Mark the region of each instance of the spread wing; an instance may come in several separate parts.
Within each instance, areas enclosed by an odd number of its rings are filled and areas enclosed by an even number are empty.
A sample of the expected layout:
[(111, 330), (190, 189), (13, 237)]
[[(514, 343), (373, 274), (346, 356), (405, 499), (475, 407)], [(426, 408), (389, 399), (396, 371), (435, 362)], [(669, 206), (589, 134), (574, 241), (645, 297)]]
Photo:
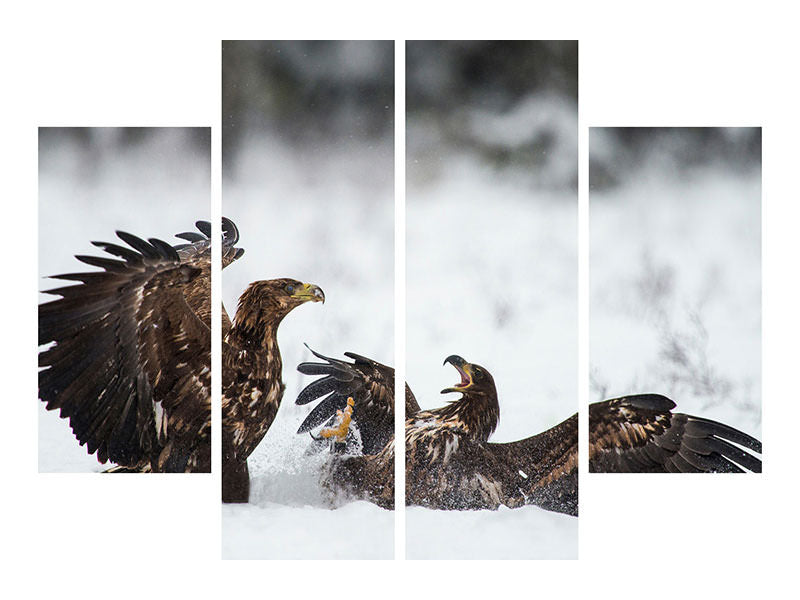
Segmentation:
[[(316, 357), (325, 362), (319, 363), (306, 362), (299, 365), (298, 370), (305, 375), (323, 375), (302, 389), (295, 403), (303, 405), (323, 398), (301, 424), (298, 433), (306, 432), (333, 420), (337, 411), (345, 408), (348, 396), (354, 398), (353, 419), (360, 433), (364, 454), (377, 454), (387, 443), (394, 434), (394, 369), (365, 357), (349, 352), (344, 354), (354, 362), (330, 358), (311, 350)], [(406, 415), (416, 413), (420, 409), (410, 389), (406, 384)]]
[(203, 317), (209, 314), (208, 281), (210, 273), (208, 239), (187, 239), (198, 234), (181, 234), (191, 243), (175, 248), (155, 237), (145, 241), (122, 231), (116, 234), (129, 247), (103, 242), (93, 243), (121, 261), (104, 257), (78, 256), (79, 261), (98, 267), (100, 271), (59, 275), (53, 278), (80, 283), (45, 291), (61, 297), (39, 306), (39, 345), (51, 345), (39, 354), (39, 395), (49, 410), (59, 409), (62, 418), (68, 418), (76, 439), (102, 462), (110, 460), (128, 468), (162, 471), (208, 471), (210, 467), (210, 331)]
[(442, 428), (431, 433), (440, 439), (425, 446), (415, 445), (413, 439), (416, 433), (412, 427), (406, 430), (407, 447), (406, 500), (408, 505), (420, 505), (440, 509), (495, 509), (502, 505), (514, 508), (530, 504), (549, 510), (578, 516), (578, 493), (577, 476), (578, 457), (577, 414), (569, 419), (540, 434), (509, 443), (493, 443), (472, 439), (465, 435)]
[(482, 460), (477, 463), (487, 465), (495, 478), (501, 482), (505, 497), (503, 503), (511, 507), (523, 504), (534, 504), (544, 509), (578, 516), (578, 418), (577, 414), (559, 424), (539, 434), (517, 441), (506, 443), (485, 443), (486, 453), (492, 458)]
[(671, 412), (675, 405), (673, 401), (661, 395), (648, 394), (629, 396), (591, 404), (589, 408), (590, 429), (589, 440), (590, 472), (742, 472), (746, 471), (761, 472), (761, 460), (751, 453), (762, 453), (761, 442), (742, 432), (718, 422), (698, 417)]
[[(201, 276), (189, 283), (185, 290), (185, 295), (192, 309), (210, 329), (211, 325), (210, 295), (211, 267), (211, 224), (207, 221), (197, 221), (196, 226), (200, 233), (194, 232), (183, 232), (175, 236), (190, 242), (173, 246), (182, 262), (201, 269)], [(222, 217), (222, 265), (223, 269), (242, 256), (245, 250), (234, 245), (239, 241), (239, 231), (235, 224), (229, 219)], [(223, 338), (230, 329), (231, 321), (223, 305), (222, 312), (222, 322)]]

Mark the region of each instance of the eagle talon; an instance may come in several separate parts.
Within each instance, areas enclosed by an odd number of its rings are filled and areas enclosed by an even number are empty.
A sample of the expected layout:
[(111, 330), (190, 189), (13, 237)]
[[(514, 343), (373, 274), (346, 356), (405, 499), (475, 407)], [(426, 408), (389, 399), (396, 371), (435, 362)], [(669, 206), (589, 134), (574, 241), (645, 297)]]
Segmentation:
[(347, 437), (351, 421), (354, 404), (354, 398), (348, 397), (346, 407), (342, 410), (337, 410), (336, 417), (336, 423), (331, 427), (324, 428), (320, 430), (318, 439), (330, 439), (338, 443), (344, 443)]

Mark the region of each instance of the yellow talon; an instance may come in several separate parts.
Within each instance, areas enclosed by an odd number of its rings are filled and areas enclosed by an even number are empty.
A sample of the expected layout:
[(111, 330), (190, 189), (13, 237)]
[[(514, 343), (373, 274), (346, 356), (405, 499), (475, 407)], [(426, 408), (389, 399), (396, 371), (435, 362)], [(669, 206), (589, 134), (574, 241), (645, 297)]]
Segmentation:
[(337, 410), (336, 416), (337, 418), (337, 424), (331, 427), (320, 430), (319, 435), (327, 439), (331, 438), (340, 443), (345, 441), (348, 433), (353, 411), (354, 401), (352, 397), (348, 397), (347, 401), (347, 405), (344, 410)]

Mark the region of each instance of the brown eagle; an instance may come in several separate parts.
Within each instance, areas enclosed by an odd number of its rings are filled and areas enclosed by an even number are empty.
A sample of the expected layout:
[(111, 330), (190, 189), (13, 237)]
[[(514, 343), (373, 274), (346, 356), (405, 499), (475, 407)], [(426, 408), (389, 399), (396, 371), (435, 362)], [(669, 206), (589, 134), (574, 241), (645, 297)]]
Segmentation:
[[(190, 243), (173, 246), (153, 237), (147, 241), (120, 230), (116, 235), (130, 247), (104, 242), (91, 242), (116, 258), (76, 256), (79, 261), (102, 270), (91, 272), (63, 274), (52, 278), (80, 283), (43, 292), (61, 297), (38, 306), (39, 345), (50, 345), (39, 354), (39, 396), (49, 410), (59, 409), (61, 418), (67, 418), (78, 441), (102, 463), (110, 461), (120, 465), (112, 471), (210, 472), (210, 401), (210, 223), (201, 220), (196, 224), (201, 233), (188, 232), (177, 235)], [(233, 246), (238, 235), (232, 221), (224, 220), (223, 259), (229, 263), (241, 253)]]
[[(540, 434), (511, 443), (493, 443), (488, 441), (499, 420), (499, 406), (493, 378), (485, 368), (453, 355), (444, 360), (456, 368), (461, 378), (460, 382), (441, 393), (458, 392), (463, 396), (441, 408), (422, 411), (406, 385), (406, 504), (442, 509), (495, 509), (502, 505), (513, 507), (534, 504), (553, 511), (577, 514), (577, 415)], [(363, 439), (382, 439), (386, 442), (378, 449), (372, 444), (363, 444), (361, 455), (334, 455), (324, 476), (324, 484), (332, 489), (363, 498), (389, 509), (394, 507), (394, 464), (393, 405), (381, 399), (393, 397), (394, 370), (349, 352), (355, 363), (331, 359), (315, 353), (324, 363), (303, 363), (298, 367), (301, 373), (326, 376), (309, 385), (300, 395), (301, 404), (329, 393), (301, 426), (299, 432), (307, 431), (322, 423), (336, 420), (335, 410), (342, 410), (348, 397), (354, 397), (351, 424)], [(377, 412), (384, 416), (377, 428), (371, 416)]]
[(282, 362), (277, 340), (277, 328), (286, 315), (295, 308), (307, 302), (325, 302), (324, 293), (318, 286), (287, 278), (252, 282), (241, 296), (233, 322), (227, 321), (223, 310), (223, 344), (222, 353), (223, 385), (222, 408), (222, 502), (249, 502), (249, 475), (247, 459), (263, 438), (273, 421), (280, 405), (285, 386), (282, 381)]
[[(528, 504), (577, 516), (578, 480), (578, 414), (542, 433), (511, 443), (493, 443), (488, 441), (498, 422), (499, 410), (496, 388), (490, 372), (455, 355), (444, 360), (457, 368), (462, 381), (441, 393), (460, 392), (462, 397), (441, 408), (422, 411), (406, 385), (406, 504), (443, 509), (493, 509), (500, 506), (517, 507)], [(590, 404), (589, 458), (591, 472), (761, 472), (761, 461), (746, 450), (761, 453), (761, 442), (727, 425), (706, 419), (671, 413), (676, 404), (662, 395), (644, 394)], [(328, 394), (307, 418), (297, 433), (309, 431), (323, 423), (334, 424), (348, 397), (354, 398), (350, 425), (365, 439), (387, 440), (381, 449), (364, 442), (360, 455), (335, 455), (323, 477), (325, 486), (393, 508), (394, 470), (393, 404), (381, 399), (392, 398), (394, 370), (349, 352), (354, 364), (314, 354), (327, 363), (303, 363), (297, 368), (306, 375), (326, 375), (303, 389), (297, 403), (306, 403)], [(338, 436), (340, 428), (334, 426), (327, 429)], [(376, 412), (383, 417), (375, 421)]]
[[(102, 462), (110, 461), (120, 465), (112, 471), (210, 472), (210, 330), (211, 224), (202, 220), (196, 224), (201, 233), (187, 232), (176, 236), (190, 243), (173, 246), (154, 237), (146, 241), (123, 231), (116, 235), (130, 247), (98, 241), (92, 243), (121, 260), (79, 255), (78, 260), (103, 270), (54, 276), (81, 283), (44, 292), (62, 297), (39, 306), (39, 345), (54, 344), (40, 352), (39, 394), (49, 410), (60, 409), (62, 418), (68, 418), (77, 440)], [(307, 301), (325, 301), (320, 288), (291, 279), (253, 282), (243, 294), (233, 323), (222, 310), (223, 408), (223, 500), (247, 502), (249, 485), (246, 458), (262, 439), (273, 420), (283, 393), (280, 356), (275, 335), (280, 322), (291, 309)], [(222, 268), (242, 256), (244, 250), (235, 246), (240, 235), (233, 221), (223, 218)]]

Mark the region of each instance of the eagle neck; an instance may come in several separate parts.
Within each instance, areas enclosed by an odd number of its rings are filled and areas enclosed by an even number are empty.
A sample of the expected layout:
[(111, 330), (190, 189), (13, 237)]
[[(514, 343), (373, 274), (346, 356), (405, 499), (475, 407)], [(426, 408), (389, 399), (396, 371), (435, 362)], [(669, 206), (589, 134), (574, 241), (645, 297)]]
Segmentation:
[(277, 332), (279, 324), (283, 319), (284, 315), (267, 314), (262, 311), (254, 318), (240, 318), (238, 313), (229, 334), (229, 339), (236, 345), (247, 350), (260, 350), (277, 348)]
[(486, 442), (495, 430), (499, 419), (499, 406), (496, 394), (480, 394), (466, 394), (460, 399), (442, 408), (442, 416), (457, 423), (461, 427), (467, 430), (472, 438)]

